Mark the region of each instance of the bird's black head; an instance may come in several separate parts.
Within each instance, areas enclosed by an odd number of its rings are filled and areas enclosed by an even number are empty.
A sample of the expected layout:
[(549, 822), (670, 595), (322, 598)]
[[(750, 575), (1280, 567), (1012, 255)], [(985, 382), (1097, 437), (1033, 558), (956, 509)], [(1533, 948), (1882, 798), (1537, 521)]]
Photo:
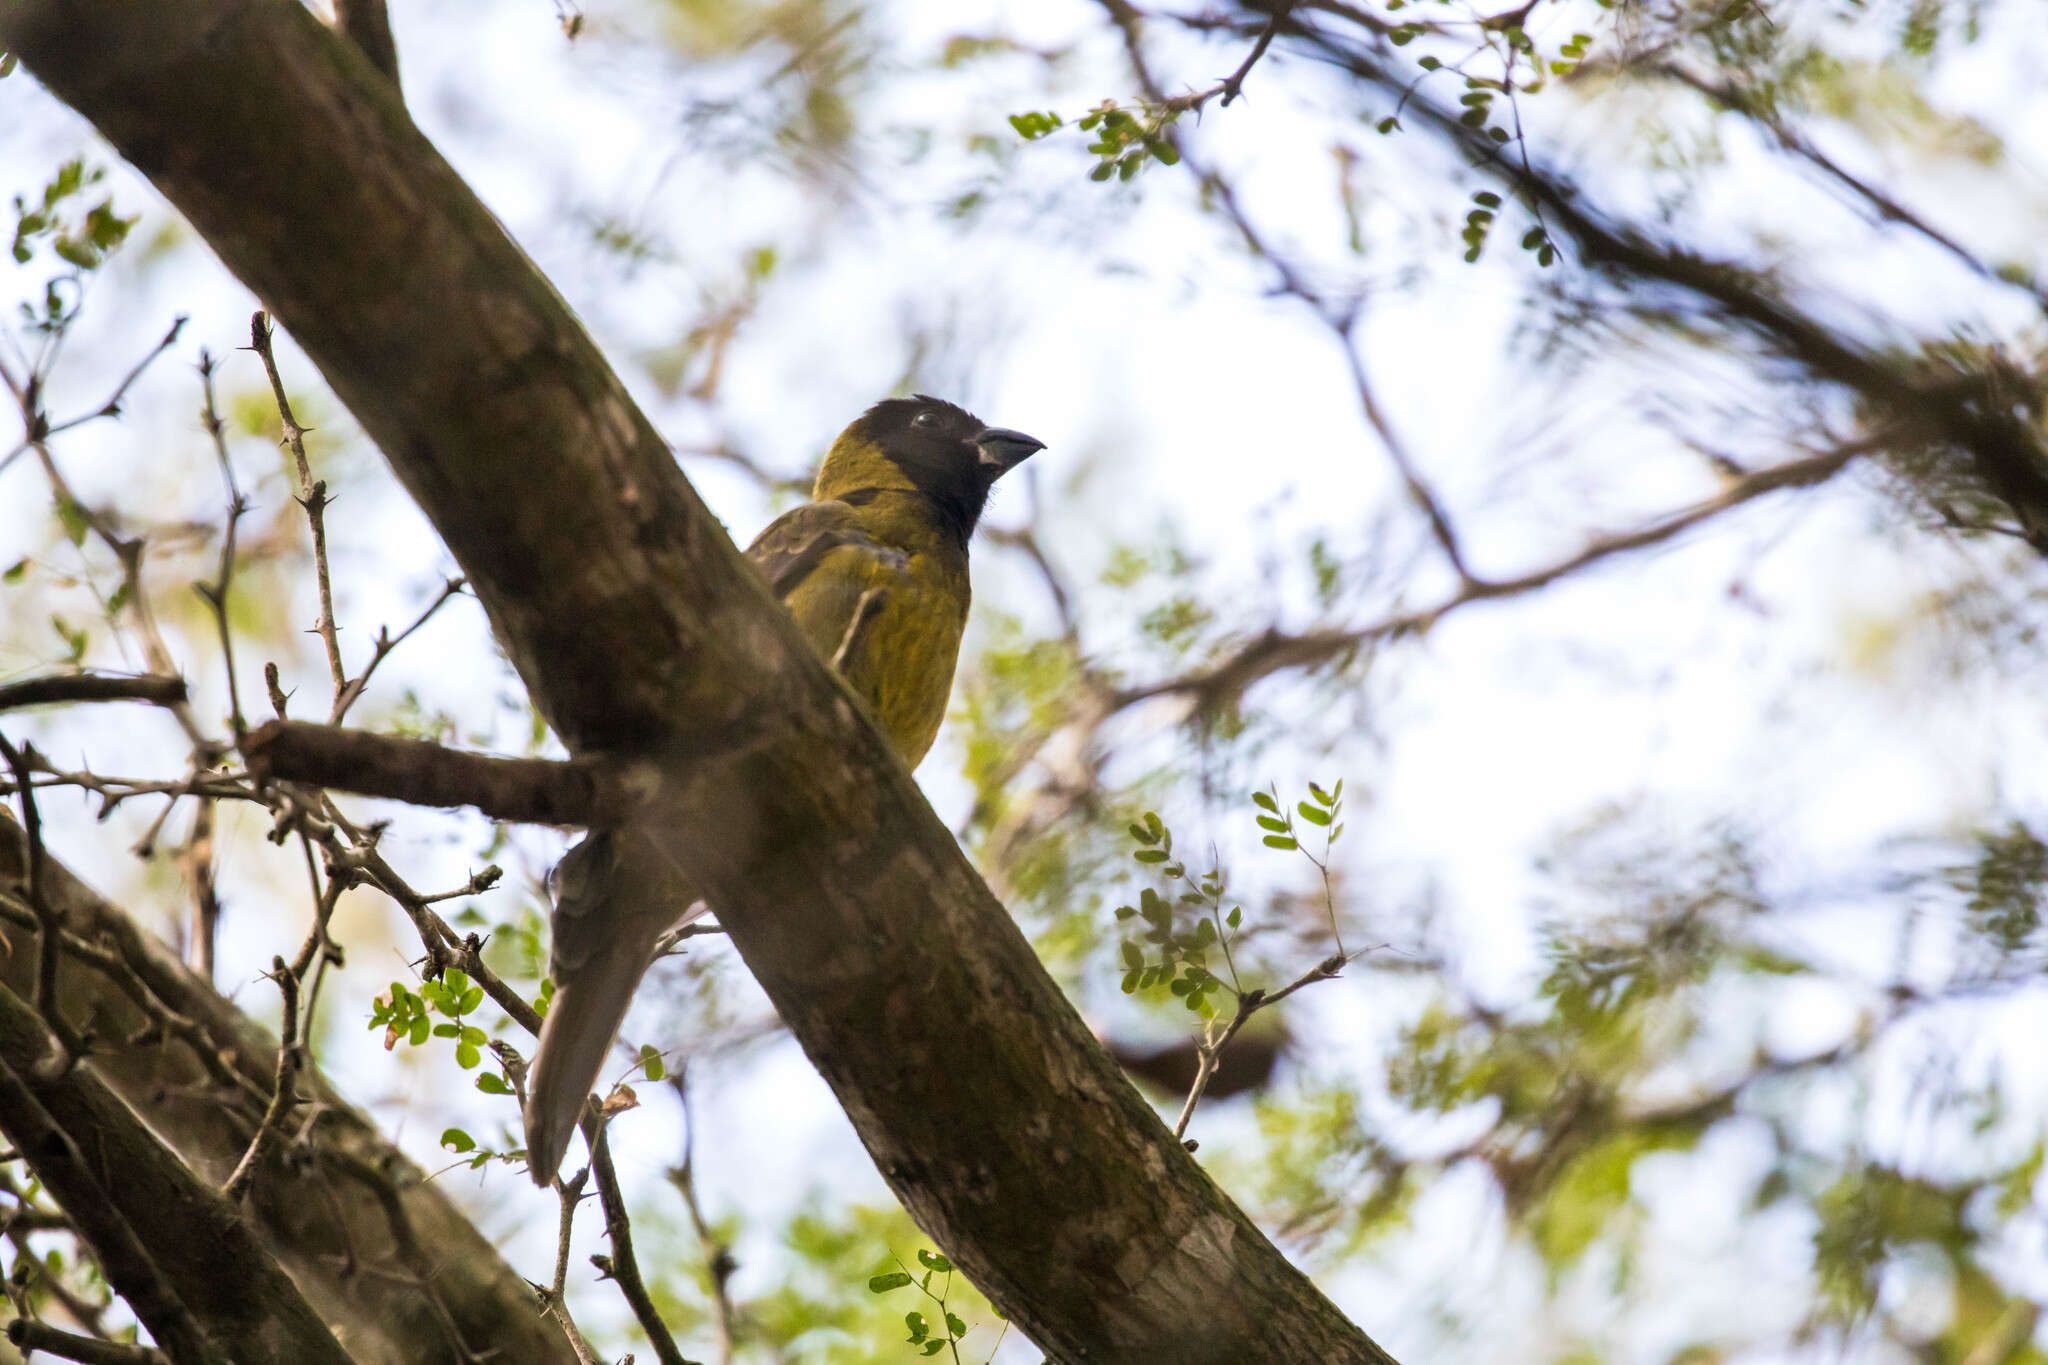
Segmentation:
[(919, 394), (909, 399), (888, 399), (874, 405), (841, 436), (821, 473), (819, 492), (840, 497), (857, 490), (846, 485), (865, 478), (871, 487), (886, 487), (897, 480), (882, 481), (883, 471), (867, 468), (879, 454), (909, 486), (933, 500), (947, 526), (964, 543), (977, 522), (994, 481), (1042, 447), (1043, 443), (1019, 432), (988, 426), (956, 404)]

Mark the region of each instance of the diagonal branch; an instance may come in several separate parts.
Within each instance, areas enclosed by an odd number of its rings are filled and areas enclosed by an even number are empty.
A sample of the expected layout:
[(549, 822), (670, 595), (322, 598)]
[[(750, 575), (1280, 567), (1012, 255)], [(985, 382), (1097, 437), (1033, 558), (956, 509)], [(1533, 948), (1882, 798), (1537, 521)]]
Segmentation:
[[(442, 1192), (309, 1067), (297, 1082), (319, 1120), (293, 1139), (295, 1161), (252, 1185), (248, 1219), (325, 1319), (346, 1332), (357, 1365), (469, 1365), (459, 1339), (493, 1343), (497, 1365), (570, 1365), (574, 1358), (561, 1332), (532, 1311), (531, 1290)], [(45, 860), (45, 894), (65, 929), (57, 994), (71, 1017), (94, 1021), (94, 1044), (88, 1067), (206, 1182), (224, 1182), (248, 1145), (273, 1079), (277, 1044), (160, 942), (50, 859)], [(0, 913), (0, 983), (20, 995), (32, 980), (32, 921)], [(20, 825), (0, 813), (0, 905), (18, 898), (25, 881), (27, 846)], [(450, 1320), (459, 1338), (443, 1346)], [(431, 1257), (407, 1252), (423, 1246), (435, 1249)]]
[(1426, 632), (1445, 616), (1471, 603), (1527, 595), (1609, 559), (1665, 542), (1732, 509), (1777, 491), (1817, 485), (1832, 478), (1855, 459), (1882, 445), (1887, 434), (1761, 469), (1731, 480), (1721, 492), (1634, 529), (1596, 537), (1572, 555), (1512, 577), (1486, 580), (1469, 579), (1447, 598), (1430, 607), (1400, 611), (1358, 627), (1323, 629), (1293, 634), (1269, 630), (1223, 660), (1202, 670), (1124, 689), (1111, 700), (1114, 711), (1162, 696), (1192, 697), (1199, 710), (1211, 711), (1230, 705), (1250, 686), (1275, 673), (1330, 664), (1378, 641)]
[(0, 9), (0, 41), (153, 181), (286, 326), (382, 449), (462, 568), (538, 708), (574, 755), (644, 758), (661, 766), (664, 787), (635, 820), (647, 860), (620, 868), (621, 896), (667, 894), (680, 878), (714, 904), (735, 946), (834, 1091), (885, 1178), (930, 1235), (1050, 1357), (1141, 1362), (1310, 1359), (1341, 1365), (1389, 1359), (1294, 1268), (1205, 1174), (1107, 1058), (861, 709), (820, 661), (684, 479), (663, 442), (544, 279), (406, 117), (387, 81), (374, 82), (301, 7), (246, 0), (140, 7), (118, 0), (21, 0)]
[[(56, 1040), (19, 995), (0, 987), (0, 1129), (28, 1156), (35, 1171), (98, 1251), (114, 1285), (179, 1361), (234, 1361), (246, 1365), (352, 1365), (334, 1337), (232, 1207), (185, 1166), (86, 1066), (46, 1075)], [(91, 1156), (84, 1155), (73, 1135), (89, 1135)]]

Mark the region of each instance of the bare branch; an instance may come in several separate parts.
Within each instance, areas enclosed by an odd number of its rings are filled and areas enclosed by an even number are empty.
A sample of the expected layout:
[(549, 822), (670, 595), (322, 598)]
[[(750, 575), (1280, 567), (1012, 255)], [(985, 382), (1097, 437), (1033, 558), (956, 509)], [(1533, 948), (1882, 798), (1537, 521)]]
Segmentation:
[(613, 1251), (610, 1259), (593, 1258), (617, 1283), (662, 1365), (701, 1365), (682, 1356), (666, 1324), (661, 1320), (642, 1278), (634, 1250), (625, 1203), (616, 1176), (601, 1118), (585, 1117), (584, 1124), (585, 1137), (591, 1140), (593, 1171), (605, 1217), (606, 1231)]
[(595, 760), (514, 759), (460, 751), (433, 742), (307, 722), (269, 721), (251, 734), (242, 748), (256, 782), (297, 782), (433, 807), (472, 806), (495, 819), (552, 825), (585, 827), (619, 822), (633, 805), (617, 768)]
[(349, 709), (362, 694), (375, 671), (395, 649), (430, 620), (448, 600), (461, 593), (465, 584), (461, 577), (447, 579), (441, 591), (411, 623), (395, 637), (389, 635), (388, 630), (380, 628), (371, 658), (362, 671), (336, 697), (330, 719), (333, 724), (340, 724)]
[(1332, 628), (1293, 634), (1269, 630), (1220, 662), (1200, 671), (1120, 691), (1112, 701), (1118, 711), (1158, 696), (1190, 696), (1203, 711), (1229, 705), (1251, 685), (1277, 672), (1328, 664), (1376, 641), (1425, 632), (1453, 611), (1474, 602), (1507, 598), (1531, 593), (1607, 559), (1666, 541), (1735, 507), (1776, 491), (1815, 485), (1830, 479), (1851, 461), (1883, 443), (1876, 439), (1846, 444), (1835, 449), (1761, 469), (1730, 481), (1720, 494), (1663, 516), (1635, 530), (1598, 537), (1567, 558), (1510, 578), (1469, 581), (1436, 606), (1396, 613), (1354, 629)]
[(0, 686), (0, 711), (27, 706), (92, 702), (137, 701), (163, 706), (183, 705), (188, 699), (187, 685), (183, 677), (146, 674), (129, 676), (86, 673), (28, 678)]
[(310, 523), (320, 614), (314, 628), (326, 650), (338, 711), (341, 696), (349, 686), (338, 643), (338, 629), (335, 622), (324, 513), (328, 502), (326, 482), (313, 480), (304, 443), (306, 429), (297, 424), (276, 363), (272, 343), (273, 328), (268, 314), (258, 310), (251, 318), (251, 349), (260, 357), (281, 419), (282, 441), (291, 452), (298, 482), (298, 499)]
[(66, 1332), (30, 1318), (17, 1318), (6, 1326), (7, 1340), (24, 1354), (41, 1352), (90, 1365), (173, 1365), (171, 1358), (155, 1348)]
[(713, 1301), (718, 1332), (719, 1365), (731, 1365), (738, 1338), (737, 1311), (730, 1293), (730, 1281), (737, 1267), (728, 1244), (714, 1236), (703, 1213), (696, 1186), (695, 1149), (696, 1121), (690, 1102), (686, 1071), (680, 1065), (668, 1082), (682, 1109), (684, 1125), (682, 1162), (668, 1171), (668, 1178), (682, 1196), (704, 1263)]

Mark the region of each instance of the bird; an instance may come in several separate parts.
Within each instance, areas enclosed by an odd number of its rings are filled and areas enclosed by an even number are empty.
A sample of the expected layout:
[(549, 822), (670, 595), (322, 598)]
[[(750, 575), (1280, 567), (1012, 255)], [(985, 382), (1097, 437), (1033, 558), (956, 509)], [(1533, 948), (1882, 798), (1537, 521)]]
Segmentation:
[[(1045, 445), (1020, 431), (990, 426), (956, 404), (922, 394), (876, 402), (837, 436), (820, 466), (810, 500), (772, 521), (745, 552), (817, 653), (842, 677), (910, 768), (929, 752), (944, 717), (970, 604), (968, 545), (995, 482)], [(528, 1166), (537, 1185), (550, 1185), (639, 982), (670, 934), (710, 908), (679, 882), (669, 893), (649, 892), (653, 877), (620, 875), (622, 866), (639, 856), (630, 840), (651, 838), (647, 833), (597, 829), (569, 851), (550, 875), (552, 994), (528, 1077), (525, 1119)]]

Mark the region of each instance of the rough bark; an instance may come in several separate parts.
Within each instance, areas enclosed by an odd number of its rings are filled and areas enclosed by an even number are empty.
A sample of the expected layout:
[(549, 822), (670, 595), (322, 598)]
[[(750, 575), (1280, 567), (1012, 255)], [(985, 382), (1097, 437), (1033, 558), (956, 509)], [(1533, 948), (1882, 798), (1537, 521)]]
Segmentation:
[(112, 1285), (130, 1302), (166, 1352), (184, 1365), (351, 1365), (335, 1338), (226, 1199), (178, 1160), (86, 1065), (53, 1066), (61, 1047), (33, 1009), (12, 990), (0, 988), (0, 1127), (96, 1251)]
[(1101, 1051), (893, 755), (749, 569), (567, 309), (400, 109), (389, 85), (295, 5), (233, 0), (162, 6), (34, 0), (0, 9), (0, 40), (155, 182), (290, 331), (379, 445), (454, 553), (541, 710), (576, 755), (607, 751), (664, 762), (672, 783), (656, 802), (679, 865), (718, 908), (735, 944), (845, 1108), (879, 1168), (915, 1217), (1024, 1332), (1060, 1361), (1173, 1365), (1257, 1361), (1386, 1361), (1210, 1181)]
[[(540, 1316), (532, 1290), (423, 1173), (310, 1069), (297, 1082), (318, 1109), (306, 1142), (290, 1144), (285, 1159), (258, 1173), (247, 1207), (257, 1234), (359, 1365), (458, 1365), (468, 1351), (518, 1365), (572, 1365), (574, 1356), (557, 1326)], [(84, 1068), (116, 1094), (200, 1177), (218, 1187), (247, 1149), (275, 1068), (276, 1041), (182, 963), (168, 947), (90, 889), (54, 858), (46, 858), (44, 894), (72, 935), (118, 956), (135, 974), (128, 982), (63, 954), (57, 993), (66, 1020), (94, 1028), (94, 1048)], [(0, 919), (0, 983), (18, 993), (32, 991), (33, 933)], [(18, 823), (0, 811), (0, 892), (23, 895), (28, 843)], [(180, 1021), (169, 1025), (137, 1004), (137, 990), (151, 996)], [(198, 1047), (220, 1060), (216, 1069), (201, 1064)]]

